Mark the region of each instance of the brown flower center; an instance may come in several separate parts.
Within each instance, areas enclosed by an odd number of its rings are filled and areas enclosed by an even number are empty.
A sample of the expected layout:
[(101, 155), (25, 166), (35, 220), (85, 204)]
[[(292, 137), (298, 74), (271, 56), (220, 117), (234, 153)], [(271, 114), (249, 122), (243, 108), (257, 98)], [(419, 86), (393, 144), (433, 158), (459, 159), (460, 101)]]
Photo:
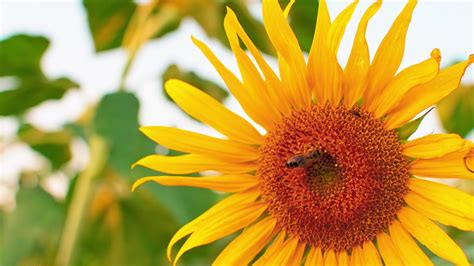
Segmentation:
[(257, 173), (262, 179), (262, 196), (269, 204), (269, 211), (272, 216), (276, 217), (279, 225), (291, 235), (296, 235), (303, 241), (312, 245), (337, 251), (348, 250), (367, 241), (373, 240), (377, 234), (385, 230), (395, 218), (397, 212), (404, 204), (403, 198), (407, 191), (408, 170), (408, 160), (404, 157), (395, 131), (384, 130), (383, 123), (366, 112), (358, 109), (349, 110), (340, 106), (313, 106), (309, 109), (295, 112), (284, 120), (268, 133), (264, 144), (261, 148), (262, 155)]

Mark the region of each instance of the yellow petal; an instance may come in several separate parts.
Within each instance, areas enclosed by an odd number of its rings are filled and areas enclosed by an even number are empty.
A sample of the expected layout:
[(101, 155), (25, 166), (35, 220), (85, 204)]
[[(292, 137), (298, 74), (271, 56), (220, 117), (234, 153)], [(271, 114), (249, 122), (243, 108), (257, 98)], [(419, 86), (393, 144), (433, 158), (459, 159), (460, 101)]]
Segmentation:
[(295, 0), (290, 0), (290, 1), (287, 5), (284, 10), (284, 17), (287, 18), (288, 18), (289, 14), (289, 13), (295, 2)]
[(202, 222), (212, 218), (216, 215), (226, 210), (234, 208), (237, 206), (243, 205), (254, 202), (261, 193), (257, 190), (247, 190), (242, 192), (236, 193), (219, 202), (212, 207), (201, 215), (195, 219), (179, 229), (172, 238), (169, 243), (167, 249), (167, 257), (171, 262), (171, 254), (173, 246), (180, 240), (195, 231), (199, 227)]
[(336, 255), (334, 251), (332, 250), (328, 250), (324, 255), (324, 265), (331, 266), (337, 266), (338, 264), (337, 265)]
[(460, 216), (452, 212), (438, 204), (412, 191), (403, 197), (405, 201), (409, 206), (425, 216), (431, 219), (439, 222), (445, 225), (456, 227), (462, 230), (469, 231), (474, 231), (474, 219), (470, 219), (466, 217)]
[(295, 252), (294, 253), (290, 259), (289, 264), (286, 265), (293, 266), (300, 266), (305, 252), (306, 244), (302, 242), (299, 242)]
[(278, 56), (281, 57), (285, 64), (287, 64), (290, 71), (289, 72), (288, 80), (283, 79), (283, 83), (291, 88), (293, 101), (298, 107), (303, 108), (309, 106), (311, 103), (311, 98), (306, 79), (306, 73), (307, 73), (305, 60), (297, 39), (290, 27), (281, 9), (277, 0), (263, 0), (262, 5), (262, 10), (264, 25), (271, 42), (278, 52)]
[(304, 265), (307, 266), (319, 265), (323, 265), (323, 257), (322, 252), (320, 247), (311, 247), (308, 254)]
[(248, 92), (249, 96), (252, 100), (252, 102), (260, 107), (260, 112), (267, 114), (266, 117), (269, 121), (269, 125), (277, 123), (282, 117), (275, 103), (278, 103), (278, 99), (273, 98), (275, 94), (269, 94), (267, 90), (266, 84), (254, 64), (250, 59), (245, 51), (241, 48), (237, 34), (232, 26), (229, 16), (226, 15), (224, 22), (224, 27), (233, 52), (237, 61), (243, 80), (244, 86), (248, 88)]
[(256, 266), (261, 266), (268, 265), (268, 260), (272, 258), (276, 252), (278, 252), (282, 248), (285, 243), (286, 232), (282, 231), (281, 231), (274, 240), (264, 253), (253, 265)]
[(358, 0), (356, 0), (345, 8), (335, 19), (331, 25), (328, 32), (328, 36), (329, 46), (332, 51), (337, 55), (338, 49), (348, 23), (351, 18), (358, 3)]
[(178, 252), (174, 260), (173, 265), (176, 265), (182, 255), (186, 252), (193, 248), (207, 244), (215, 241), (233, 233), (245, 227), (254, 221), (264, 212), (267, 207), (266, 203), (251, 203), (233, 207), (216, 214), (210, 219), (201, 222), (199, 227), (196, 227), (195, 230), (185, 242)]
[[(325, 1), (319, 1), (317, 24), (312, 46), (310, 52), (308, 60), (308, 72), (310, 85), (312, 85), (316, 100), (319, 104), (323, 105), (328, 101), (334, 105), (338, 104), (342, 96), (342, 69), (338, 63), (335, 51), (330, 48), (331, 43), (330, 42), (330, 19)], [(335, 25), (332, 30), (333, 34), (337, 35), (336, 28), (342, 25)], [(336, 48), (337, 41), (335, 35), (332, 40)], [(338, 24), (343, 24), (342, 22), (338, 22)]]
[(274, 229), (276, 225), (276, 219), (269, 217), (267, 217), (245, 230), (229, 244), (227, 246), (219, 255), (214, 262), (213, 265), (248, 265), (251, 260), (261, 251), (274, 235), (275, 233)]
[(474, 148), (471, 142), (465, 141), (464, 146), (462, 149), (455, 152), (449, 153), (441, 157), (429, 159), (418, 159), (411, 163), (409, 170), (411, 174), (424, 177), (447, 178), (461, 178), (474, 179), (474, 169), (470, 168), (467, 161), (469, 157), (474, 155)]
[(396, 107), (389, 112), (386, 121), (385, 119), (386, 129), (392, 129), (397, 128), (410, 120), (425, 109), (437, 103), (457, 88), (466, 69), (474, 60), (474, 55), (470, 55), (468, 60), (457, 64), (439, 72), (436, 78), (428, 82), (414, 88), (407, 92)]
[(324, 50), (320, 47), (324, 44), (327, 47), (327, 37), (331, 23), (329, 12), (327, 7), (326, 0), (318, 0), (318, 10), (316, 26), (315, 32), (313, 37), (313, 41), (311, 46), (308, 58), (308, 83), (310, 88), (314, 88), (318, 78), (314, 76), (316, 65), (316, 59)]
[[(207, 45), (193, 37), (192, 36), (192, 40), (195, 44), (207, 58), (217, 71), (234, 97), (238, 100), (242, 108), (249, 116), (253, 120), (265, 128), (271, 125), (265, 116), (265, 114), (261, 112), (249, 96), (248, 91), (237, 77), (228, 69), (223, 65), (210, 49)], [(189, 99), (190, 102), (193, 98)]]
[(362, 249), (364, 260), (367, 266), (368, 265), (382, 265), (379, 254), (375, 246), (374, 245), (371, 241), (368, 241), (363, 244), (363, 247)]
[(440, 52), (438, 49), (434, 49), (431, 54), (431, 58), (420, 63), (409, 67), (403, 70), (398, 74), (394, 78), (383, 90), (379, 90), (380, 93), (374, 95), (373, 100), (369, 103), (368, 110), (374, 113), (374, 116), (378, 118), (386, 114), (386, 112), (392, 108), (398, 103), (405, 93), (416, 86), (427, 82), (433, 79), (438, 74), (440, 59)]
[(251, 53), (265, 78), (265, 80), (268, 84), (269, 90), (269, 94), (274, 94), (273, 98), (278, 99), (276, 104), (279, 108), (280, 111), (286, 115), (289, 115), (291, 111), (291, 107), (287, 97), (288, 93), (286, 92), (287, 88), (283, 86), (281, 82), (278, 77), (263, 57), (257, 48), (246, 33), (240, 24), (235, 14), (232, 10), (228, 8), (226, 18), (230, 21), (230, 26), (238, 35), (249, 51)]
[(349, 264), (350, 258), (346, 251), (344, 251), (337, 254), (337, 265), (340, 266), (348, 266)]
[(143, 158), (136, 162), (133, 166), (140, 165), (156, 171), (172, 174), (185, 174), (194, 173), (206, 170), (213, 170), (228, 174), (238, 174), (247, 173), (255, 170), (257, 166), (255, 162), (243, 163), (237, 163), (227, 162), (196, 154), (186, 154), (188, 155), (174, 156), (150, 155)]
[(245, 162), (257, 160), (259, 156), (258, 150), (246, 144), (233, 141), (225, 140), (212, 137), (175, 128), (158, 126), (141, 127), (140, 129), (145, 135), (159, 144), (173, 150), (204, 155), (223, 160), (235, 162)]
[(379, 93), (381, 89), (385, 88), (387, 84), (391, 81), (398, 69), (403, 57), (405, 45), (406, 34), (411, 20), (412, 14), (417, 2), (416, 0), (410, 0), (394, 22), (379, 46), (369, 69), (368, 78), (368, 85), (364, 95), (364, 103), (370, 104), (373, 100), (374, 96)]
[(381, 5), (381, 1), (377, 1), (368, 8), (360, 21), (354, 40), (350, 56), (343, 73), (343, 89), (344, 97), (343, 102), (348, 107), (352, 107), (359, 99), (363, 95), (370, 64), (370, 59), (368, 45), (365, 36), (368, 22), (379, 9)]
[(435, 224), (427, 218), (410, 208), (404, 207), (399, 211), (397, 215), (404, 228), (408, 231), (419, 241), (434, 253), (440, 257), (452, 262), (457, 265), (469, 265), (469, 264), (462, 250), (446, 233)]
[(352, 249), (352, 252), (350, 260), (350, 265), (353, 266), (365, 265), (365, 261), (364, 259), (362, 247), (358, 246), (357, 246)]
[(283, 244), (280, 249), (274, 251), (273, 255), (267, 260), (265, 264), (268, 265), (288, 265), (291, 263), (290, 262), (299, 264), (300, 261), (302, 256), (298, 258), (295, 255), (298, 249), (299, 244), (298, 237), (294, 237), (287, 239)]
[(411, 178), (408, 183), (409, 189), (441, 206), (447, 210), (457, 215), (471, 219), (474, 219), (474, 197), (456, 188), (452, 187), (442, 184), (430, 181), (417, 178)]
[(427, 159), (439, 157), (443, 156), (447, 154), (461, 149), (464, 145), (465, 140), (456, 134), (432, 134), (413, 140), (409, 141), (403, 145), (403, 151), (404, 155), (414, 158), (418, 158)]
[(144, 183), (151, 181), (158, 183), (165, 186), (187, 186), (200, 188), (204, 188), (213, 190), (227, 192), (236, 192), (244, 190), (255, 186), (259, 184), (259, 179), (254, 176), (250, 175), (225, 175), (221, 176), (201, 177), (175, 176), (153, 176), (145, 177), (141, 178), (134, 182), (132, 186), (132, 191), (133, 191)]
[(383, 259), (384, 263), (384, 265), (389, 266), (394, 266), (403, 265), (403, 263), (400, 258), (400, 256), (393, 243), (389, 236), (385, 233), (383, 232), (377, 235), (377, 240), (378, 248)]
[(217, 101), (208, 95), (196, 88), (179, 80), (170, 80), (166, 82), (165, 87), (168, 94), (180, 108), (193, 117), (210, 126), (233, 140), (239, 141), (250, 144), (259, 144), (263, 142), (263, 138), (251, 124), (236, 114), (230, 111)]
[(420, 248), (410, 235), (409, 235), (398, 221), (394, 221), (389, 228), (391, 238), (394, 245), (401, 259), (405, 265), (434, 265)]

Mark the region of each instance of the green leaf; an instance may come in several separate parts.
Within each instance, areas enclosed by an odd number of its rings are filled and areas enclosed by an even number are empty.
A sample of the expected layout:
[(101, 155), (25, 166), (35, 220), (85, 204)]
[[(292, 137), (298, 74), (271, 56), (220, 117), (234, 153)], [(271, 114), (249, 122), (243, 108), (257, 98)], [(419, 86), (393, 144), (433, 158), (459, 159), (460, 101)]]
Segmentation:
[(66, 163), (71, 159), (70, 143), (72, 138), (68, 131), (64, 130), (53, 132), (44, 132), (30, 125), (26, 124), (19, 128), (18, 136), (22, 141), (28, 144), (31, 148), (39, 153), (49, 160), (51, 164), (52, 169), (54, 170), (58, 169)]
[(118, 47), (120, 46), (127, 26), (136, 8), (134, 1), (126, 0), (103, 1), (101, 0), (84, 0), (83, 4), (86, 11), (90, 30), (92, 35), (96, 51), (98, 52)]
[(78, 84), (66, 78), (61, 78), (54, 80), (47, 80), (46, 78), (38, 76), (27, 76), (21, 78), (16, 87), (4, 91), (0, 91), (0, 115), (6, 116), (7, 115), (19, 115), (30, 108), (35, 106), (47, 100), (54, 100), (61, 99), (67, 91), (73, 88), (77, 88)]
[(0, 41), (0, 76), (22, 76), (41, 75), (40, 65), (40, 61), (49, 44), (49, 40), (44, 37), (40, 36), (32, 36), (21, 34), (19, 34)]
[(130, 176), (131, 172), (131, 165), (140, 158), (155, 152), (155, 145), (139, 132), (138, 114), (139, 110), (139, 102), (134, 94), (125, 92), (119, 92), (105, 95), (99, 103), (93, 121), (93, 126), (96, 132), (107, 140), (110, 146), (110, 155), (108, 159), (109, 165), (121, 175), (126, 176)]
[(407, 123), (401, 127), (397, 129), (398, 135), (400, 140), (405, 141), (416, 131), (421, 123), (425, 117), (433, 108), (431, 108), (424, 114), (418, 118), (411, 121)]
[(21, 187), (17, 195), (17, 206), (13, 213), (4, 213), (4, 227), (2, 234), (0, 234), (0, 256), (2, 264), (6, 266), (21, 265), (52, 265), (61, 231), (65, 208), (50, 195), (39, 187), (29, 188)]
[[(191, 71), (187, 72), (183, 71), (176, 65), (172, 64), (166, 69), (162, 76), (163, 84), (164, 89), (164, 83), (169, 79), (178, 79), (186, 82), (196, 87), (212, 97), (218, 101), (221, 102), (230, 95), (224, 88), (211, 81), (201, 77), (194, 72)], [(167, 99), (171, 101), (173, 100), (165, 93)]]
[[(309, 52), (310, 50), (314, 35), (316, 24), (317, 15), (318, 9), (318, 0), (297, 0), (293, 6), (289, 14), (290, 21), (290, 25), (299, 41), (299, 43), (303, 51)], [(288, 0), (280, 0), (281, 7), (285, 7), (289, 2)]]
[(0, 76), (4, 76), (13, 77), (12, 81), (5, 83), (10, 86), (5, 90), (0, 91), (0, 115), (4, 116), (9, 115), (20, 115), (26, 110), (47, 100), (60, 99), (69, 89), (79, 87), (76, 83), (66, 78), (62, 78), (51, 80), (44, 76), (40, 67), (40, 62), (43, 55), (49, 45), (49, 41), (45, 37), (24, 35), (15, 35), (0, 41), (0, 62), (2, 62), (0, 70)]
[(474, 84), (461, 86), (442, 101), (437, 104), (437, 109), (442, 125), (447, 132), (456, 133), (464, 137), (465, 137), (474, 130), (474, 85)]

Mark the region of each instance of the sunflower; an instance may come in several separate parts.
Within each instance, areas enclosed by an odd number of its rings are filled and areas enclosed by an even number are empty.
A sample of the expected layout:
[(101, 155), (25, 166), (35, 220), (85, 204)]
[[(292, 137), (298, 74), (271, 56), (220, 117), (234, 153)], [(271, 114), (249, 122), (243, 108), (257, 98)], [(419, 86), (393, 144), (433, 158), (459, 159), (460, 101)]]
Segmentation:
[[(462, 250), (436, 223), (470, 231), (474, 230), (474, 197), (453, 187), (423, 178), (474, 178), (474, 144), (455, 134), (434, 134), (408, 141), (402, 132), (413, 125), (416, 116), (448, 95), (457, 88), (466, 69), (474, 60), (474, 56), (440, 71), (440, 50), (434, 49), (426, 60), (397, 72), (403, 56), (406, 34), (417, 1), (409, 1), (393, 23), (371, 61), (365, 36), (368, 23), (381, 6), (381, 1), (374, 2), (365, 12), (359, 23), (349, 58), (343, 70), (336, 57), (341, 39), (358, 1), (349, 5), (331, 22), (325, 0), (320, 0), (315, 35), (307, 60), (286, 20), (292, 3), (282, 10), (277, 0), (263, 0), (263, 19), (266, 30), (278, 56), (279, 77), (271, 68), (243, 29), (233, 11), (229, 8), (224, 21), (225, 30), (240, 70), (241, 80), (226, 68), (205, 44), (194, 38), (194, 42), (218, 72), (247, 115), (263, 129), (258, 130), (250, 123), (195, 87), (178, 80), (169, 80), (164, 88), (178, 106), (193, 117), (221, 133), (226, 138), (216, 138), (174, 128), (157, 126), (143, 127), (140, 131), (163, 146), (187, 153), (179, 156), (150, 155), (138, 161), (137, 165), (173, 175), (144, 177), (135, 182), (133, 189), (150, 180), (166, 186), (189, 186), (233, 193), (181, 228), (170, 241), (167, 252), (168, 258), (176, 264), (180, 257), (190, 249), (207, 244), (240, 231), (215, 260), (214, 265), (336, 265), (409, 265), (433, 265), (417, 241), (439, 257), (460, 265), (469, 264)], [(199, 172), (206, 170), (218, 171), (220, 176), (190, 177), (177, 175)], [(175, 243), (188, 237), (173, 259), (172, 250)]]

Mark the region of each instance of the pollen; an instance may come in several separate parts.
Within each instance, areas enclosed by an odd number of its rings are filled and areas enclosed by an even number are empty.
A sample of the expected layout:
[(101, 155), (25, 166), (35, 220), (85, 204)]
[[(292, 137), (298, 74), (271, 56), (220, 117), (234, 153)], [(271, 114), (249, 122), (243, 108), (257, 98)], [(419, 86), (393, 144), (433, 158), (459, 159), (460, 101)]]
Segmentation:
[(384, 127), (383, 122), (375, 118), (369, 113), (358, 108), (350, 109), (340, 106), (328, 106), (314, 106), (305, 110), (296, 111), (290, 116), (283, 119), (266, 137), (265, 142), (261, 147), (262, 155), (257, 173), (261, 178), (262, 197), (269, 205), (269, 213), (277, 219), (278, 225), (288, 233), (311, 245), (337, 251), (348, 251), (364, 242), (374, 240), (377, 234), (385, 230), (395, 220), (397, 211), (404, 205), (403, 197), (408, 192), (407, 183), (409, 177), (408, 166), (409, 162), (402, 153), (402, 149), (395, 130), (387, 131)]

